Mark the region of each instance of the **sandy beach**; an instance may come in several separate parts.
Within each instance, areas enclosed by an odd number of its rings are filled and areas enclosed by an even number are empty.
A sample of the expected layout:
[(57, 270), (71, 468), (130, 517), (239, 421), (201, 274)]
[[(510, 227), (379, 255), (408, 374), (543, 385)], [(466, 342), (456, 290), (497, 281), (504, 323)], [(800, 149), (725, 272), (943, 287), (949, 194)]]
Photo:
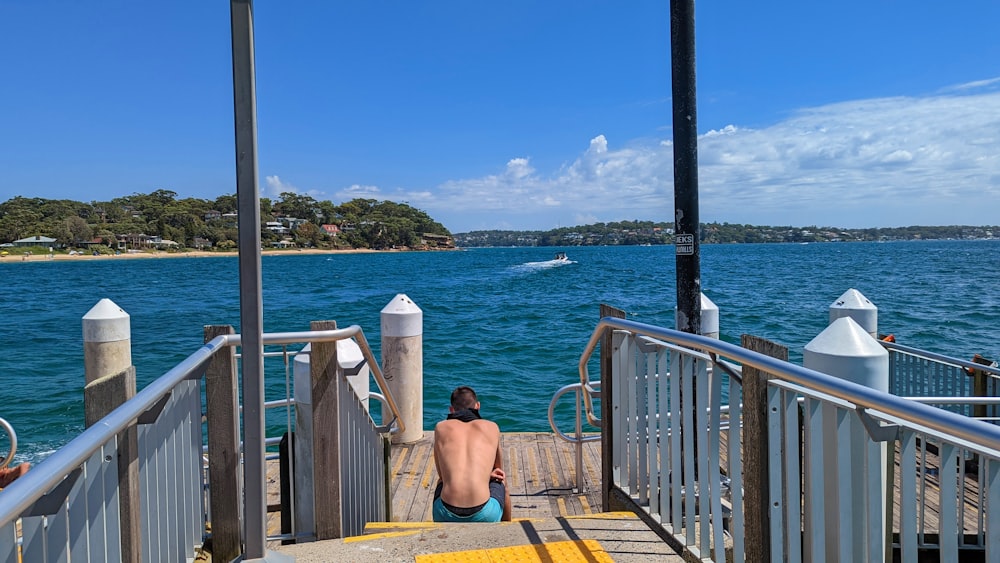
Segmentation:
[[(26, 255), (12, 252), (8, 255), (0, 257), (0, 264), (49, 261), (64, 261), (68, 260), (79, 261), (113, 260), (189, 258), (235, 257), (239, 254), (235, 251), (199, 251), (177, 252), (155, 251), (146, 251), (113, 255), (95, 255), (85, 253), (72, 255), (64, 253)], [(298, 256), (310, 254), (320, 254), (329, 255), (384, 252), (403, 252), (399, 250), (378, 251), (367, 249), (332, 250), (328, 249), (290, 249), (286, 250), (262, 250), (262, 256)]]

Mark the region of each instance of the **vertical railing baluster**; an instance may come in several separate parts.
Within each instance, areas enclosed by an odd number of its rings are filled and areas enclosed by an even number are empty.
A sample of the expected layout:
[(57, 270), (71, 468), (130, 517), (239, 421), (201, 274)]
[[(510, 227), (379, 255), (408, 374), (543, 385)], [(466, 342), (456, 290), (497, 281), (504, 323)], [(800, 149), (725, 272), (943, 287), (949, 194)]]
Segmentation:
[(720, 451), (721, 445), (720, 435), (721, 431), (722, 381), (724, 375), (721, 370), (711, 369), (705, 372), (710, 381), (709, 409), (710, 407), (708, 451), (711, 483), (711, 498), (712, 532), (714, 547), (713, 552), (715, 561), (725, 560), (725, 548), (723, 532), (722, 496)]
[(948, 443), (941, 443), (940, 448), (940, 465), (939, 474), (940, 478), (939, 515), (941, 561), (957, 561), (958, 553), (957, 503), (957, 489), (956, 484), (958, 473), (957, 447)]
[(766, 386), (767, 408), (766, 426), (767, 430), (768, 489), (771, 497), (764, 500), (768, 503), (770, 519), (770, 556), (772, 561), (781, 561), (786, 558), (785, 543), (785, 536), (790, 533), (784, 517), (784, 505), (790, 501), (782, 497), (784, 458), (790, 457), (783, 453), (782, 429), (783, 431), (781, 401), (782, 391), (774, 386)]
[(671, 383), (670, 392), (670, 427), (671, 469), (670, 481), (671, 485), (670, 499), (671, 505), (671, 520), (676, 534), (685, 525), (682, 516), (682, 503), (683, 485), (681, 420), (682, 414), (680, 396), (683, 383), (683, 372), (682, 357), (679, 351), (670, 351), (670, 362)]
[(745, 546), (743, 496), (743, 471), (741, 443), (742, 427), (742, 412), (741, 405), (743, 393), (742, 383), (730, 378), (730, 394), (729, 398), (730, 412), (730, 424), (727, 445), (727, 458), (729, 465), (730, 486), (732, 511), (730, 528), (732, 533), (733, 551), (734, 561), (743, 561), (745, 557)]
[(916, 434), (909, 430), (902, 430), (900, 437), (900, 509), (899, 516), (900, 528), (899, 532), (901, 557), (903, 562), (916, 562), (918, 555), (918, 533), (920, 529), (917, 517), (917, 441)]
[(669, 397), (669, 388), (673, 385), (668, 363), (669, 353), (664, 347), (657, 352), (659, 378), (658, 383), (659, 405), (658, 433), (659, 437), (659, 504), (658, 511), (660, 515), (661, 523), (672, 522), (670, 511), (670, 475), (672, 462), (670, 418)]
[(681, 355), (682, 400), (681, 411), (682, 454), (684, 463), (683, 477), (685, 517), (684, 524), (686, 545), (694, 545), (696, 540), (696, 468), (696, 461), (694, 453), (694, 442), (696, 433), (695, 420), (695, 406), (692, 402), (694, 385), (693, 360), (689, 355)]
[(823, 445), (823, 402), (817, 399), (806, 398), (807, 422), (805, 482), (806, 500), (805, 512), (806, 518), (805, 523), (806, 533), (805, 560), (815, 563), (822, 563), (826, 558), (825, 543), (825, 518), (826, 508), (824, 502), (825, 463)]

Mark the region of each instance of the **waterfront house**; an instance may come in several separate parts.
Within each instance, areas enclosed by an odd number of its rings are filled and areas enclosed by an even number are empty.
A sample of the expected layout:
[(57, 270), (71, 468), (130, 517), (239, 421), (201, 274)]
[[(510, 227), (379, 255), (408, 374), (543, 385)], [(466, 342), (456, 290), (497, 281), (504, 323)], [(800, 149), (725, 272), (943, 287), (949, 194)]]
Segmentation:
[(61, 248), (63, 245), (57, 242), (55, 238), (39, 235), (36, 236), (24, 238), (17, 240), (12, 243), (14, 247), (33, 247), (37, 246)]

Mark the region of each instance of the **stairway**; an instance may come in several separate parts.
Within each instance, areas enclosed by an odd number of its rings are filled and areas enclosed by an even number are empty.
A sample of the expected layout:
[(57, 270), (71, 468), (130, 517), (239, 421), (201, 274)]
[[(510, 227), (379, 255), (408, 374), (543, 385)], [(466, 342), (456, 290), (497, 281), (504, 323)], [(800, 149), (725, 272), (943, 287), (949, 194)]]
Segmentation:
[(496, 563), (503, 562), (604, 562), (647, 563), (651, 561), (679, 563), (684, 560), (635, 515), (627, 512), (607, 512), (580, 516), (516, 519), (512, 522), (493, 524), (467, 524), (424, 522), (393, 522), (371, 523), (366, 527), (364, 535), (342, 539), (274, 547), (276, 553), (293, 557), (299, 562), (325, 562), (329, 561), (367, 563), (404, 562), (423, 563), (468, 562)]

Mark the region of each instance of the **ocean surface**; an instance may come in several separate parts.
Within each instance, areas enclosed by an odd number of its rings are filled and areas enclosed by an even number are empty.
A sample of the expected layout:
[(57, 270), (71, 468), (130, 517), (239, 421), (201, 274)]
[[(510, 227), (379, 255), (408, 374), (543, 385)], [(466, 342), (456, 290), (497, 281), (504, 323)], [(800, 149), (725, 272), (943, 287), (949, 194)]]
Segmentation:
[[(479, 391), (483, 415), (496, 420), (504, 431), (548, 431), (547, 407), (555, 390), (578, 379), (577, 362), (596, 324), (600, 302), (619, 307), (637, 321), (673, 328), (675, 304), (675, 260), (672, 246), (647, 247), (499, 248), (436, 252), (263, 256), (264, 328), (268, 332), (308, 330), (310, 321), (335, 319), (339, 326), (360, 325), (379, 356), (380, 310), (398, 294), (407, 294), (424, 312), (424, 424), (427, 429), (446, 414), (450, 389), (465, 383)], [(39, 461), (83, 428), (83, 363), (82, 318), (101, 298), (109, 298), (130, 314), (133, 357), (140, 389), (200, 347), (204, 324), (239, 324), (238, 270), (236, 257), (82, 261), (0, 261), (0, 312), (3, 352), (0, 356), (0, 414), (18, 430), (18, 461)], [(721, 339), (738, 343), (741, 333), (754, 334), (789, 346), (792, 360), (800, 364), (803, 347), (827, 325), (830, 305), (847, 289), (858, 289), (879, 308), (879, 331), (894, 334), (899, 343), (967, 359), (976, 353), (1000, 359), (1000, 240), (864, 243), (702, 245), (701, 250), (702, 291), (720, 308)], [(268, 375), (267, 398), (284, 396), (284, 378), (281, 370)], [(567, 250), (571, 263), (556, 265), (550, 261), (559, 250)], [(5, 436), (0, 434), (0, 456), (9, 451)], [(573, 428), (568, 414), (563, 429)]]

